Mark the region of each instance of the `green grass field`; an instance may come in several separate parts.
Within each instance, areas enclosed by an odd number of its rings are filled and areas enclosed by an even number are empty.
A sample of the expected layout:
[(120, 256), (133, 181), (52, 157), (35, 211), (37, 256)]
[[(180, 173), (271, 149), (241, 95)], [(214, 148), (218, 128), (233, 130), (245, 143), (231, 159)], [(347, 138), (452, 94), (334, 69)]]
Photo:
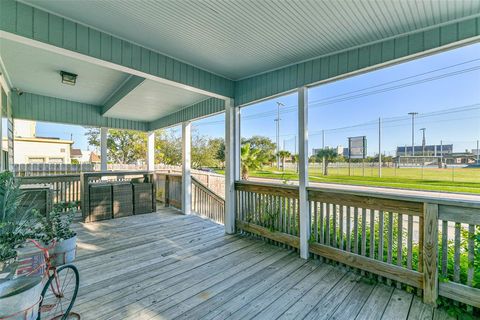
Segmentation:
[[(382, 168), (382, 178), (378, 178), (378, 168), (365, 167), (365, 171), (360, 168), (352, 169), (349, 177), (348, 172), (348, 168), (329, 168), (329, 176), (322, 176), (320, 168), (309, 168), (309, 176), (311, 182), (319, 182), (388, 187), (435, 191), (469, 193), (480, 194), (480, 168), (450, 168), (446, 169), (430, 168), (402, 168), (398, 169), (392, 168)], [(263, 169), (251, 172), (249, 176), (253, 177), (270, 178), (284, 180), (298, 180), (298, 174), (293, 169), (286, 169), (284, 172), (275, 168), (265, 167)]]

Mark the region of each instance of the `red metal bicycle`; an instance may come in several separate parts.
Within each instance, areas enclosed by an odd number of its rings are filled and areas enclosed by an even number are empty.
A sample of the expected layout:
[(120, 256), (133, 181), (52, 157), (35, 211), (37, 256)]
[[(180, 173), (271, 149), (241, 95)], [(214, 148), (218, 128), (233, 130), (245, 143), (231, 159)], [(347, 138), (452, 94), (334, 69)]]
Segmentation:
[[(54, 257), (50, 253), (56, 244), (55, 241), (48, 247), (42, 246), (37, 240), (28, 240), (44, 253), (45, 261), (45, 274), (47, 280), (42, 290), (38, 316), (37, 320), (67, 320), (81, 319), (79, 314), (71, 312), (78, 292), (79, 284), (79, 273), (77, 268), (71, 264), (64, 264), (57, 267), (56, 261), (59, 261), (57, 252)], [(65, 263), (65, 258), (62, 259)], [(61, 253), (64, 255), (67, 253)]]

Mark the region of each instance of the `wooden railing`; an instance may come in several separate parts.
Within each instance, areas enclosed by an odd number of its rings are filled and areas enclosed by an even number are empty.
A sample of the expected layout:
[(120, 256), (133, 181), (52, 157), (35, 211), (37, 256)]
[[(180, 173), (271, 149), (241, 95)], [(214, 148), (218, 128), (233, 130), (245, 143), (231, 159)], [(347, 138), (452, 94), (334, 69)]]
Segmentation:
[(192, 177), (192, 212), (198, 215), (212, 220), (218, 223), (224, 224), (225, 208), (225, 200), (221, 197), (208, 188), (198, 180), (194, 177)]
[(80, 186), (80, 175), (76, 174), (70, 174), (68, 175), (36, 176), (24, 177), (18, 177), (16, 178), (20, 185), (27, 186), (43, 186), (50, 187), (53, 198), (52, 200), (54, 205), (61, 203), (74, 203), (77, 209), (80, 210), (80, 197), (81, 193)]
[[(373, 192), (357, 192), (324, 188), (307, 188), (310, 218), (309, 251), (313, 256), (353, 268), (387, 283), (393, 283), (400, 288), (416, 288), (423, 294), (425, 302), (435, 304), (438, 295), (443, 296), (479, 308), (480, 302), (480, 203), (463, 201), (453, 201), (434, 198), (398, 196)], [(237, 200), (236, 225), (238, 231), (256, 235), (295, 249), (299, 248), (299, 195), (297, 186), (246, 182), (235, 183)]]
[[(225, 200), (205, 185), (195, 177), (192, 176), (192, 213), (212, 220), (220, 224), (224, 224), (225, 208)], [(182, 209), (182, 176), (178, 174), (174, 174), (156, 173), (157, 193), (157, 200), (163, 202), (166, 206), (170, 206), (178, 209)]]

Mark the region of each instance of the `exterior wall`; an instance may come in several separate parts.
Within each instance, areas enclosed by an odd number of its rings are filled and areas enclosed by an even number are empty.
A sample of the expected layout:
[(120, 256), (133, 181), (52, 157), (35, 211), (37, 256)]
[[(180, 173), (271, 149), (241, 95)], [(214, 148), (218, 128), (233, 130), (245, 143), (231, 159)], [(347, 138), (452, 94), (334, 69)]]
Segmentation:
[(104, 117), (101, 114), (101, 107), (93, 105), (44, 96), (29, 93), (25, 93), (20, 96), (16, 94), (12, 94), (13, 106), (13, 117), (17, 119), (31, 120), (90, 126), (137, 130), (144, 131), (148, 131), (148, 123), (146, 122), (120, 119)]
[(210, 98), (193, 105), (155, 121), (151, 122), (149, 125), (149, 130), (153, 130), (170, 126), (186, 121), (195, 119), (221, 112), (225, 111), (225, 101), (221, 99), (214, 98)]
[[(32, 161), (32, 157), (38, 159), (43, 158), (45, 163), (57, 163), (70, 164), (71, 162), (70, 153), (71, 141), (63, 141), (61, 140), (57, 142), (53, 139), (49, 142), (43, 141), (35, 141), (35, 139), (19, 138), (15, 138), (14, 143), (15, 154), (14, 155), (14, 164), (35, 163), (38, 161)], [(55, 159), (62, 159), (61, 163)], [(45, 138), (40, 140), (46, 140)]]
[(12, 33), (59, 47), (65, 49), (109, 62), (178, 83), (228, 97), (233, 97), (234, 91), (234, 85), (232, 81), (153, 51), (94, 29), (14, 0), (1, 0), (0, 5), (0, 30)]

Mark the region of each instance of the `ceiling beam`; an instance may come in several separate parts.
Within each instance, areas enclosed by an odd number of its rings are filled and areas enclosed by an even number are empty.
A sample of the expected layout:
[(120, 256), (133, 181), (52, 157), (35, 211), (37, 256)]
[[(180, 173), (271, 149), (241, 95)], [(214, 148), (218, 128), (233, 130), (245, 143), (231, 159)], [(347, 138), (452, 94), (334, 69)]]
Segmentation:
[(102, 108), (101, 115), (103, 115), (127, 95), (145, 81), (145, 78), (140, 77), (131, 75), (107, 100), (104, 104)]

